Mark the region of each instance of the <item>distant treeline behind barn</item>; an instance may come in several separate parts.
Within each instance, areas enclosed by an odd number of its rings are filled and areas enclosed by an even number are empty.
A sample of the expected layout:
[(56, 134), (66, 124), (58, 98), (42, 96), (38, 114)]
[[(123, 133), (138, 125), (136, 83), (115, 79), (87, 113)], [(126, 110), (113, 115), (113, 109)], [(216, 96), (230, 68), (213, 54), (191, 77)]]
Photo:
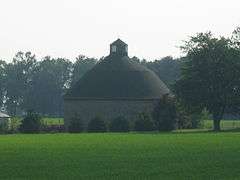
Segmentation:
[[(31, 109), (44, 116), (50, 116), (63, 117), (63, 99), (62, 97), (66, 91), (68, 89), (80, 78), (97, 63), (103, 59), (90, 58), (82, 55), (79, 55), (74, 62), (64, 58), (54, 58), (47, 56), (42, 59), (37, 59), (35, 55), (30, 52), (22, 53), (24, 52), (18, 52), (11, 62), (0, 60), (0, 105), (1, 109), (5, 110), (10, 114), (14, 116), (21, 115), (28, 110)], [(142, 60), (136, 57), (132, 57), (131, 60), (142, 64), (155, 72), (170, 89), (180, 75), (180, 69), (181, 59), (175, 59), (170, 56), (158, 60), (150, 61), (144, 59)]]

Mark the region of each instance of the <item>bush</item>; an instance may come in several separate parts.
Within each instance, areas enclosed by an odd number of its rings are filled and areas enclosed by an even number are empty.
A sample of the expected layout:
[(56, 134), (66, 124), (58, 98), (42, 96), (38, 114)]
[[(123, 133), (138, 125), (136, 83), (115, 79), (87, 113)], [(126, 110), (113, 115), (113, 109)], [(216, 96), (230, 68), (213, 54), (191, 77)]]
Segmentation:
[(19, 130), (21, 123), (21, 119), (18, 117), (12, 117), (10, 121), (10, 125), (9, 123), (10, 128), (9, 132), (12, 133), (17, 133)]
[(84, 130), (82, 122), (80, 117), (76, 114), (75, 116), (71, 118), (70, 123), (68, 127), (68, 131), (71, 133), (78, 133), (83, 131)]
[(203, 128), (203, 124), (204, 120), (209, 119), (209, 114), (204, 108), (203, 111), (194, 111), (186, 110), (186, 109), (179, 101), (177, 104), (177, 124), (179, 129), (186, 129)]
[(41, 125), (42, 125), (40, 116), (36, 113), (35, 113), (32, 111), (28, 111), (26, 117), (22, 120), (22, 124), (20, 126), (20, 131), (26, 133), (39, 133), (41, 129)]
[(161, 131), (170, 131), (175, 129), (177, 125), (177, 112), (175, 100), (174, 98), (170, 97), (167, 95), (166, 95), (162, 97), (159, 102), (154, 109), (153, 116), (153, 118), (158, 130)]
[(119, 117), (118, 117), (114, 119), (110, 122), (110, 131), (115, 132), (128, 132), (129, 130), (129, 123), (127, 119), (121, 116)]
[(138, 119), (135, 121), (134, 128), (136, 131), (153, 131), (155, 129), (154, 125), (154, 121), (153, 123), (151, 116), (145, 113), (141, 113), (140, 115), (139, 113)]
[(177, 128), (180, 129), (188, 129), (192, 128), (192, 120), (191, 115), (180, 102), (176, 102), (177, 116)]
[(103, 118), (98, 117), (93, 118), (89, 123), (88, 126), (88, 132), (105, 132), (107, 131), (107, 127), (105, 121), (101, 119)]
[(204, 126), (204, 120), (208, 120), (210, 117), (209, 112), (205, 109), (204, 108), (201, 112), (197, 113), (192, 113), (191, 117), (192, 127), (193, 128), (203, 128)]

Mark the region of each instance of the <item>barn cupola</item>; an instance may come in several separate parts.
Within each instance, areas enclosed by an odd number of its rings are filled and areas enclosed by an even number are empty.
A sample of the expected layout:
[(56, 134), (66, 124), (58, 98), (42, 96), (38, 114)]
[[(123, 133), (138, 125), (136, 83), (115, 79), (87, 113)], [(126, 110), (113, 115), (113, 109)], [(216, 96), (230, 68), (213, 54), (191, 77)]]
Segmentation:
[(117, 39), (117, 40), (113, 42), (110, 46), (110, 55), (124, 56), (128, 56), (128, 45), (126, 43), (119, 39)]

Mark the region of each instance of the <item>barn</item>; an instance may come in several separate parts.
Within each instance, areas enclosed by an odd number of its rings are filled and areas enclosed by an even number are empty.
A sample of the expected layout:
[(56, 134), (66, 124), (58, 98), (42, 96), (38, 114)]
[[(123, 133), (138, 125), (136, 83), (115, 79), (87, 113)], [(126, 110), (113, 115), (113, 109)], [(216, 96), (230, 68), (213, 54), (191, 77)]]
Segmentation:
[(1, 112), (0, 113), (0, 126), (3, 125), (8, 125), (10, 122), (10, 116)]
[(143, 112), (150, 113), (152, 112), (155, 105), (163, 95), (169, 94), (169, 90), (166, 85), (162, 82), (156, 74), (139, 63), (131, 60), (128, 55), (128, 45), (119, 39), (110, 44), (110, 54), (96, 65), (79, 80), (64, 96), (64, 119), (66, 127), (68, 127), (71, 118), (77, 114), (82, 120), (85, 126), (93, 117), (100, 116), (109, 121), (119, 116), (123, 116), (133, 122), (137, 118), (138, 114)]

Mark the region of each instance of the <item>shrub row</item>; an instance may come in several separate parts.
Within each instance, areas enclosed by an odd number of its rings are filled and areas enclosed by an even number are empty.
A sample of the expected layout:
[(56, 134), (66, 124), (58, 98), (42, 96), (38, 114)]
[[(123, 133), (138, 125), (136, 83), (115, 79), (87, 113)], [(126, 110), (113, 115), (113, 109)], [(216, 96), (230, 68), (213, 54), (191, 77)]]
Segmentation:
[[(163, 96), (161, 100), (156, 105), (152, 113), (152, 114), (141, 113), (138, 117), (134, 124), (131, 124), (131, 128), (129, 122), (126, 118), (121, 116), (113, 119), (108, 123), (100, 117), (96, 117), (92, 119), (88, 124), (86, 129), (86, 125), (83, 126), (82, 120), (77, 114), (70, 120), (70, 124), (67, 128), (71, 133), (75, 133), (84, 131), (93, 132), (104, 132), (108, 131), (113, 132), (127, 132), (131, 129), (136, 131), (151, 131), (155, 130), (162, 131), (170, 131), (177, 128), (187, 128), (196, 127), (202, 122), (194, 119), (200, 119), (201, 115), (198, 117), (188, 113), (181, 104), (180, 104), (172, 97), (167, 96)], [(20, 128), (18, 128), (21, 132), (28, 133), (49, 132), (61, 132), (65, 130), (64, 125), (51, 125), (53, 126), (46, 125), (42, 122), (40, 116), (32, 111), (29, 111), (21, 123)], [(0, 132), (6, 133), (8, 129), (14, 129), (15, 126), (10, 128), (4, 124), (1, 124), (0, 128)]]
[[(106, 131), (114, 132), (126, 132), (130, 131), (130, 124), (128, 120), (124, 117), (123, 116), (119, 116), (111, 121), (110, 124), (109, 124), (100, 117), (96, 117), (91, 120), (88, 124), (87, 129), (88, 132), (108, 132)], [(137, 131), (151, 131), (156, 130), (155, 127), (154, 123), (152, 119), (149, 115), (143, 113), (141, 114), (140, 114), (138, 119), (135, 121), (134, 126), (134, 130)], [(83, 124), (80, 118), (76, 116), (75, 117), (71, 119), (70, 125), (68, 127), (68, 131), (72, 133), (74, 133), (81, 132), (85, 130), (83, 126)]]

